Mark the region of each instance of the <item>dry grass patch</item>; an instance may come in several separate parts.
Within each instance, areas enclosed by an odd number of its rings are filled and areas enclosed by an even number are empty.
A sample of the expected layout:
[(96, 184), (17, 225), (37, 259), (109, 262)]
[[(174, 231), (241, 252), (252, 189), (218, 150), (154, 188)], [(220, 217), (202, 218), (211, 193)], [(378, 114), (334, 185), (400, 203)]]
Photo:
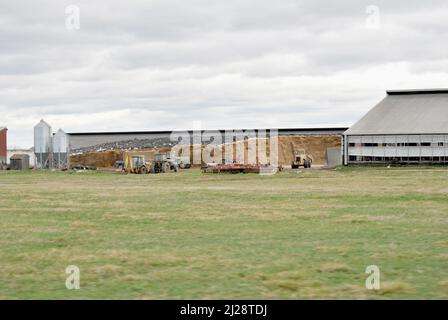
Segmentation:
[(328, 262), (330, 263), (325, 263), (320, 266), (317, 270), (318, 272), (327, 273), (347, 272), (350, 272), (350, 268), (344, 263), (336, 262)]
[(380, 290), (376, 291), (378, 294), (383, 295), (396, 294), (400, 294), (414, 292), (415, 288), (409, 284), (405, 282), (399, 281), (388, 281), (384, 282), (382, 281), (380, 286)]

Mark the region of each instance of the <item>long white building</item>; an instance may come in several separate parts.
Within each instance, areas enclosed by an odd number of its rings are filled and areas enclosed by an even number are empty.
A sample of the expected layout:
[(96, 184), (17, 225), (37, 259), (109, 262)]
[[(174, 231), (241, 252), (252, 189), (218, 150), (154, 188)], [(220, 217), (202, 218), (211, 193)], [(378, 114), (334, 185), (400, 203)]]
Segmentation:
[(428, 90), (411, 90), (387, 91), (387, 96), (354, 125), (343, 134), (344, 164), (381, 163), (448, 163), (448, 89), (432, 89)]

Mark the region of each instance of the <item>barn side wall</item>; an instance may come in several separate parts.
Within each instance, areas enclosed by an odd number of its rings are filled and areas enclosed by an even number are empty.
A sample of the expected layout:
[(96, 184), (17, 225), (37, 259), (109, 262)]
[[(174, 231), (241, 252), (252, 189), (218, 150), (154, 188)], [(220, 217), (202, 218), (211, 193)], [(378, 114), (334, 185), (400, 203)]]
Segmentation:
[(379, 163), (448, 163), (448, 135), (443, 135), (351, 135), (347, 136), (346, 144), (348, 164)]

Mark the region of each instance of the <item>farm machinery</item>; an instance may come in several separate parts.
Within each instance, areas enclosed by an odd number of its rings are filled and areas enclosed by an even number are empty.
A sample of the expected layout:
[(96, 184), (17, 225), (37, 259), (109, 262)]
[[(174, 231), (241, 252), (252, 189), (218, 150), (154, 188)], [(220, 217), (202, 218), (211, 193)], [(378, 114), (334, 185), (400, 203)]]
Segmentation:
[(171, 157), (167, 154), (155, 154), (154, 157), (151, 167), (151, 173), (166, 173), (172, 171), (177, 172), (179, 168), (179, 164), (177, 159)]
[(188, 157), (177, 157), (174, 153), (168, 152), (165, 154), (157, 154), (149, 153), (128, 151), (124, 153), (124, 161), (116, 161), (115, 165), (118, 169), (122, 169), (127, 173), (141, 174), (154, 173), (164, 173), (172, 171), (176, 172), (180, 169), (187, 169), (191, 167), (190, 158)]
[(298, 149), (294, 154), (294, 158), (291, 164), (291, 169), (296, 169), (301, 167), (306, 168), (311, 168), (311, 166), (313, 159), (311, 155), (307, 154), (306, 153), (305, 149)]
[(144, 156), (142, 155), (133, 155), (125, 152), (123, 168), (126, 173), (142, 174), (146, 174), (150, 172), (151, 168), (151, 163), (146, 161)]

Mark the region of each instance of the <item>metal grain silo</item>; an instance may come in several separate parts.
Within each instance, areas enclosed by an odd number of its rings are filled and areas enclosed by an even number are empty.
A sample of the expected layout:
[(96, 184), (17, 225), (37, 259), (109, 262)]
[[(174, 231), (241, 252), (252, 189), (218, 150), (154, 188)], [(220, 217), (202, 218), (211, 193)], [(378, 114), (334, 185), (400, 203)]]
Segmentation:
[(61, 129), (59, 129), (55, 135), (53, 137), (53, 153), (54, 165), (55, 167), (60, 169), (65, 168), (67, 168), (68, 157), (69, 153), (69, 138), (67, 134)]
[(36, 168), (48, 168), (52, 167), (52, 137), (51, 126), (42, 119), (34, 128), (34, 150), (36, 157)]

